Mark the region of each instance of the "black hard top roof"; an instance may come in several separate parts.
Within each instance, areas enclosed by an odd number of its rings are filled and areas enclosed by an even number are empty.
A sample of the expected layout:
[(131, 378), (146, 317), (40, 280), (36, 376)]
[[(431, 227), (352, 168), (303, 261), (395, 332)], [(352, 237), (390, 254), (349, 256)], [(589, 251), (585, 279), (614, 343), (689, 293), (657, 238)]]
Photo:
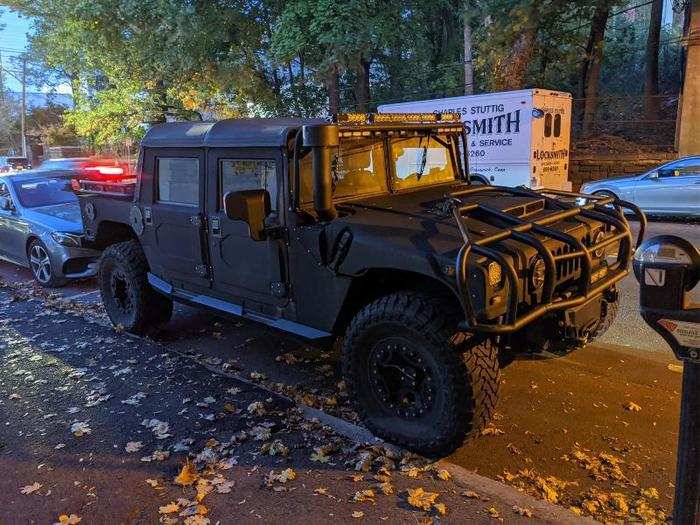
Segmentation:
[(228, 119), (215, 122), (174, 122), (154, 125), (146, 134), (141, 143), (142, 146), (154, 147), (280, 147), (286, 144), (291, 131), (297, 130), (303, 125), (323, 123), (328, 121), (317, 119), (285, 118), (287, 119)]

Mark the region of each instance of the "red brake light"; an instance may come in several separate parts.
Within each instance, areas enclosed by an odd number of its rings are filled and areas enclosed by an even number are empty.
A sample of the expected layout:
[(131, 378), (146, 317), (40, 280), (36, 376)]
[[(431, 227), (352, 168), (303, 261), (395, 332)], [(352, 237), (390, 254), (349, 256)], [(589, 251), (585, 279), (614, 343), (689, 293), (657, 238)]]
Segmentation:
[(124, 168), (117, 166), (92, 166), (88, 167), (84, 167), (84, 171), (90, 173), (95, 173), (102, 176), (112, 177), (124, 175)]

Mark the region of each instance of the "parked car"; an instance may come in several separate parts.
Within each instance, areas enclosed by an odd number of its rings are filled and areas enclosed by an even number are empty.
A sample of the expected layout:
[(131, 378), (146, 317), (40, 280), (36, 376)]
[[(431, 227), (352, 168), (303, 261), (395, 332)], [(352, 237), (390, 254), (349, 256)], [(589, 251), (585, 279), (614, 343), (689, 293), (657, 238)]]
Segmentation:
[(99, 252), (82, 246), (82, 222), (77, 199), (70, 186), (70, 173), (57, 173), (51, 176), (29, 171), (0, 177), (0, 258), (30, 268), (35, 278), (42, 286), (53, 287), (59, 286), (70, 280), (90, 277), (96, 274)]
[(647, 214), (661, 216), (679, 216), (700, 217), (700, 156), (689, 156), (663, 164), (642, 174), (604, 179), (583, 184), (580, 193), (600, 195), (610, 195), (637, 205)]
[(0, 158), (0, 173), (5, 173), (24, 170), (31, 169), (31, 165), (29, 161), (26, 157), (16, 157), (4, 156)]

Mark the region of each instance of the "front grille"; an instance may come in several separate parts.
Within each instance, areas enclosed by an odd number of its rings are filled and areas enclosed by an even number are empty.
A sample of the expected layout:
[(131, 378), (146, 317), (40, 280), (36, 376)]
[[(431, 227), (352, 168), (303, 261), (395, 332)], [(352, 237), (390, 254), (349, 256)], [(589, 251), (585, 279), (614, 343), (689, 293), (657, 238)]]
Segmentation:
[(70, 259), (64, 263), (63, 268), (63, 274), (66, 275), (76, 274), (80, 274), (88, 270), (88, 265), (96, 259), (89, 257), (81, 257), (79, 258)]
[[(556, 262), (556, 281), (559, 283), (577, 277), (581, 269), (581, 257), (578, 257)], [(562, 244), (553, 251), (554, 256), (564, 255), (576, 250), (568, 244)], [(591, 246), (591, 234), (587, 234), (579, 238), (582, 244), (588, 248)]]

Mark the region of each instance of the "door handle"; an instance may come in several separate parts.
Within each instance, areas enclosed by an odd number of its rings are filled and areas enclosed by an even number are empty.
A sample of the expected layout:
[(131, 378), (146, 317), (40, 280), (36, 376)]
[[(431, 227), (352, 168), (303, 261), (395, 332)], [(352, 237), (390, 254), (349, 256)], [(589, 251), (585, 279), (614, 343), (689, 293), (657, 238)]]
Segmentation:
[(210, 219), (211, 229), (211, 233), (213, 237), (221, 237), (220, 217), (211, 217)]

